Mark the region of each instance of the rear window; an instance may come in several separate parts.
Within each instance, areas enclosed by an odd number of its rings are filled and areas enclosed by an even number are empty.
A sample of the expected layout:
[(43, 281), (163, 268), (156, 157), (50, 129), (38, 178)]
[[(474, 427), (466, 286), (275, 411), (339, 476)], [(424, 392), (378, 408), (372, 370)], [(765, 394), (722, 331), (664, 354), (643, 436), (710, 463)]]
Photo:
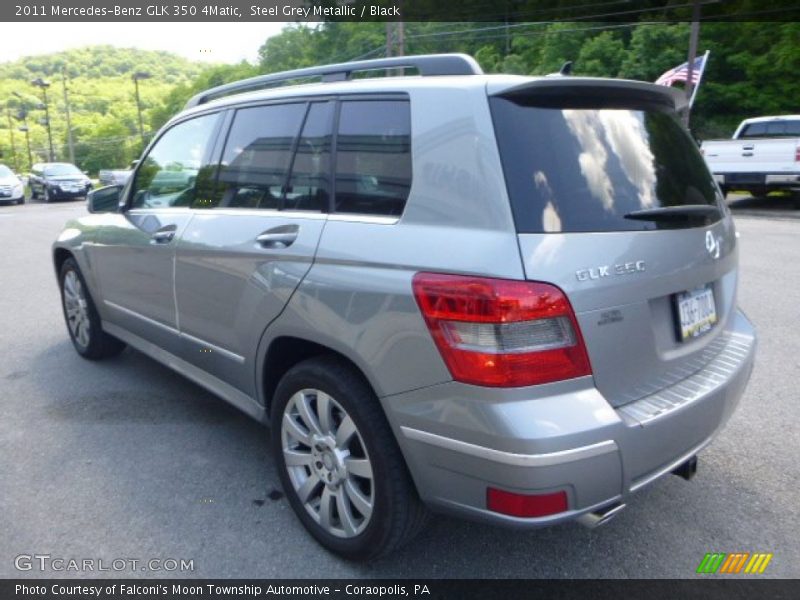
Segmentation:
[(746, 126), (739, 136), (740, 139), (768, 137), (795, 137), (800, 136), (800, 120), (780, 120), (782, 121), (760, 122), (752, 123)]
[(527, 106), (502, 98), (491, 98), (491, 107), (502, 163), (517, 229), (521, 233), (646, 230), (664, 227), (665, 223), (627, 219), (625, 215), (635, 211), (671, 206), (717, 204), (716, 186), (695, 143), (671, 113), (657, 107), (642, 109), (620, 108), (559, 108)]
[(386, 216), (398, 216), (402, 214), (410, 189), (412, 175), (409, 102), (405, 100), (342, 101), (338, 127), (336, 166), (336, 212)]

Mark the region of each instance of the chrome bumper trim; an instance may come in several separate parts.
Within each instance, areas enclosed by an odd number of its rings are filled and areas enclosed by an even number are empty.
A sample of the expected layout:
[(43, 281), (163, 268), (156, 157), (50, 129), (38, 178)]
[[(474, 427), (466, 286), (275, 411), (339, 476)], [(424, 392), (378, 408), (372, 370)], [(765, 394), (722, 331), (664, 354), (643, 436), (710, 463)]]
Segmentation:
[(617, 445), (612, 439), (585, 446), (550, 453), (536, 454), (522, 454), (507, 452), (470, 443), (407, 427), (401, 426), (404, 437), (449, 450), (495, 462), (514, 466), (527, 467), (543, 467), (566, 463), (589, 458), (618, 450)]

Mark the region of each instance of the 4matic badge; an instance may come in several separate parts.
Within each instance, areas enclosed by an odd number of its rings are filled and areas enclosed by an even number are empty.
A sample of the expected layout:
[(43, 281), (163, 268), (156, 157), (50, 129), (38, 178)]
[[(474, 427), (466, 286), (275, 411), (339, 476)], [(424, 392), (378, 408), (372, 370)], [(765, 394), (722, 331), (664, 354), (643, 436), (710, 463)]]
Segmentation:
[(624, 275), (640, 273), (646, 270), (645, 260), (628, 262), (611, 265), (606, 265), (577, 270), (576, 275), (578, 281), (584, 281), (595, 280), (617, 275)]

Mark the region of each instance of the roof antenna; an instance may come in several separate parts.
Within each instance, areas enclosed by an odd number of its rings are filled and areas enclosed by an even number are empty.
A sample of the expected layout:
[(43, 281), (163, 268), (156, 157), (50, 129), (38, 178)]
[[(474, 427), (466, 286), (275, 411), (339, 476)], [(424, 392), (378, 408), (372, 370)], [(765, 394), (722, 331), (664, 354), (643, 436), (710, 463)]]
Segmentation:
[(559, 75), (567, 76), (572, 74), (573, 62), (574, 61), (566, 61), (562, 66), (559, 71)]

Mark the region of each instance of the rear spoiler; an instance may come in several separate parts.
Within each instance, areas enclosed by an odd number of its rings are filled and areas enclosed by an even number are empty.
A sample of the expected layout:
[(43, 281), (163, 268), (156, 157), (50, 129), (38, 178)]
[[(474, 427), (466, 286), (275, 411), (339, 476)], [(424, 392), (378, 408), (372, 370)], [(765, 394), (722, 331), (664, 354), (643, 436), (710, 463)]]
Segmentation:
[(545, 107), (594, 108), (635, 108), (643, 105), (657, 105), (681, 112), (687, 109), (688, 103), (683, 92), (677, 89), (634, 80), (599, 78), (584, 78), (555, 75), (541, 78), (531, 79), (519, 85), (506, 86), (501, 89), (492, 89), (491, 84), (488, 92), (490, 96), (506, 98), (520, 104)]

